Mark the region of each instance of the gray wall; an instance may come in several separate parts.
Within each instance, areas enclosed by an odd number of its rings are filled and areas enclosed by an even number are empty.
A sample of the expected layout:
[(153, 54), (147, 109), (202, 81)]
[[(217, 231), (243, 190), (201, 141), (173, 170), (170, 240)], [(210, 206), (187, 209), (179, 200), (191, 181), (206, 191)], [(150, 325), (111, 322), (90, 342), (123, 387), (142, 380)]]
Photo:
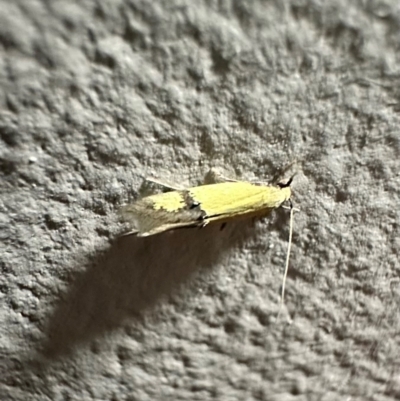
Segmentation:
[[(4, 400), (391, 400), (400, 398), (399, 280), (400, 96), (400, 11), (398, 1), (189, 1), (2, 0), (0, 6), (0, 398)], [(293, 161), (297, 174), (293, 186), (293, 201), (300, 211), (295, 214), (292, 254), (283, 314), (277, 319), (288, 232), (288, 211), (279, 209), (264, 220), (231, 223), (222, 232), (217, 224), (198, 230), (183, 230), (143, 239), (118, 236), (125, 228), (117, 219), (118, 207), (147, 193), (142, 181), (148, 176), (185, 186), (197, 184), (211, 166), (234, 178), (269, 181)]]

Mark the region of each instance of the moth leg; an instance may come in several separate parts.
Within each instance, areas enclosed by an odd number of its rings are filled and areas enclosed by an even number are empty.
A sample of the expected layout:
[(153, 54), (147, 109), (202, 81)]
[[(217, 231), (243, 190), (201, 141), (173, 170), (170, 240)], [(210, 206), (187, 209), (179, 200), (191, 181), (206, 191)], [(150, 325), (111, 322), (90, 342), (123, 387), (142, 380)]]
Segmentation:
[(198, 220), (197, 226), (200, 228), (203, 228), (210, 223), (210, 220), (208, 216), (204, 213)]
[(198, 226), (201, 228), (203, 228), (209, 224), (209, 220), (205, 220)]
[(163, 187), (171, 190), (176, 191), (184, 190), (185, 188), (177, 186), (173, 186), (171, 185), (158, 180), (151, 177), (146, 177), (146, 181), (154, 184), (159, 185)]
[(119, 236), (122, 237), (133, 235), (136, 235), (140, 232), (137, 230), (133, 230), (129, 231), (125, 233), (120, 234)]
[(215, 168), (211, 168), (207, 173), (205, 176), (204, 181), (205, 184), (214, 184), (228, 182), (238, 182), (238, 180), (233, 179), (226, 177), (219, 171)]
[(295, 212), (300, 212), (300, 209), (292, 207), (285, 205), (280, 206), (284, 209), (291, 210), (293, 209)]

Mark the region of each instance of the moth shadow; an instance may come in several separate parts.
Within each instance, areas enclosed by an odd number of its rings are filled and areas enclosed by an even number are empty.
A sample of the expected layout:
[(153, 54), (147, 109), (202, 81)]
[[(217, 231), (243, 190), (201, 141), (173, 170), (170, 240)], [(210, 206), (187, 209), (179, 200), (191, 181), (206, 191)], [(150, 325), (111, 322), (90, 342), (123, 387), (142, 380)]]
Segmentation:
[(149, 311), (164, 297), (175, 292), (200, 269), (213, 267), (230, 249), (238, 246), (245, 240), (254, 234), (252, 221), (229, 222), (221, 231), (221, 224), (213, 224), (201, 229), (182, 229), (144, 238), (129, 236), (117, 238), (107, 250), (98, 254), (78, 270), (84, 271), (72, 277), (72, 286), (64, 296), (49, 319), (46, 331), (47, 340), (40, 352), (47, 358), (56, 358), (76, 348), (77, 344), (87, 342), (121, 325), (128, 320), (142, 321), (145, 314)]

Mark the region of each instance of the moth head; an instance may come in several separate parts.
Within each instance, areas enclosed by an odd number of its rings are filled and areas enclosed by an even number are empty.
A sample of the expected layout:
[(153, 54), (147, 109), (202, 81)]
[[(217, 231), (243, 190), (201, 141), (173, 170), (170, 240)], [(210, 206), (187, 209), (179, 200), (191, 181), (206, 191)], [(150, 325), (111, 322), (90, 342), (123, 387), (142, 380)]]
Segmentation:
[(290, 208), (292, 208), (291, 195), (291, 190), (290, 185), (292, 184), (294, 177), (297, 174), (293, 174), (289, 179), (287, 182), (281, 182), (277, 183), (277, 185), (284, 193), (284, 202), (287, 201), (288, 201)]
[(278, 182), (277, 185), (278, 187), (283, 188), (287, 188), (291, 186), (289, 185), (291, 185), (296, 174), (296, 173), (292, 175), (286, 183), (284, 182)]

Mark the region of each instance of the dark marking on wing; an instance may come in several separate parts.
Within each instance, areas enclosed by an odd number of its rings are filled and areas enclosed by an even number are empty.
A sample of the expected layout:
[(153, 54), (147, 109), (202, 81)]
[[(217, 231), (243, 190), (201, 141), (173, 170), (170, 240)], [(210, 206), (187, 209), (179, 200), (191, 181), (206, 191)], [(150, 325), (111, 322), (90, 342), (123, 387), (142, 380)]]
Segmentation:
[(190, 192), (191, 191), (182, 191), (182, 195), (186, 205), (186, 210), (194, 211), (199, 212), (199, 214), (195, 220), (196, 221), (202, 222), (208, 218), (206, 211), (201, 208), (201, 203), (194, 199)]

